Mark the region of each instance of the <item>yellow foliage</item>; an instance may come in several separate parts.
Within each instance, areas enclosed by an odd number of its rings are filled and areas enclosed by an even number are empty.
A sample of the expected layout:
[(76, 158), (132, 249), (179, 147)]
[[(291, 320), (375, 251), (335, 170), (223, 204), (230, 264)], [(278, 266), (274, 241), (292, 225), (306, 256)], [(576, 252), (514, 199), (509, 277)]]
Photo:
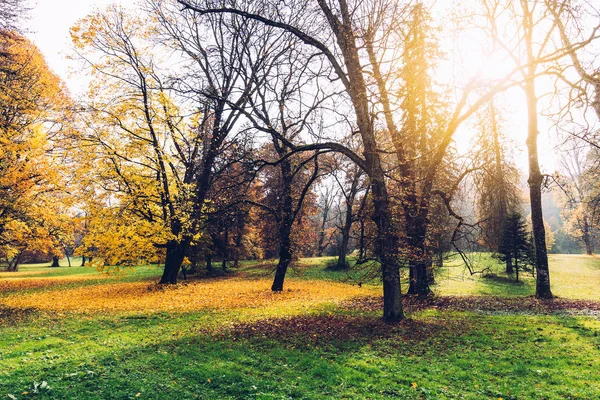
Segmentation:
[[(183, 312), (214, 309), (219, 310), (272, 307), (299, 308), (310, 308), (323, 303), (335, 303), (355, 297), (371, 296), (379, 292), (376, 289), (352, 286), (347, 284), (322, 281), (290, 280), (286, 283), (287, 289), (279, 294), (270, 291), (271, 279), (252, 280), (236, 278), (182, 284), (171, 287), (163, 287), (142, 282), (106, 284), (45, 291), (34, 293), (14, 293), (0, 300), (0, 304), (11, 307), (30, 307), (50, 311), (91, 312), (155, 312), (162, 311)], [(4, 289), (33, 285), (27, 279), (5, 283)], [(34, 285), (39, 285), (46, 279), (36, 279)], [(49, 280), (54, 284), (60, 280)]]

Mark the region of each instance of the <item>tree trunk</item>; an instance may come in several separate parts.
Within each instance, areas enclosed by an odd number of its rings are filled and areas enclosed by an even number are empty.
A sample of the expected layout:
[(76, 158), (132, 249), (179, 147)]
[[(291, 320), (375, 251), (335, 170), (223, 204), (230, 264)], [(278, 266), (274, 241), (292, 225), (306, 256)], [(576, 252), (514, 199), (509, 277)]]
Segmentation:
[(594, 247), (592, 243), (589, 240), (585, 242), (585, 247), (586, 255), (593, 255), (594, 253)]
[(509, 275), (513, 274), (514, 270), (512, 262), (512, 259), (509, 257), (507, 257), (506, 260), (506, 273)]
[(535, 93), (534, 77), (530, 74), (530, 78), (525, 82), (525, 89), (527, 101), (528, 115), (528, 130), (527, 143), (529, 163), (529, 174), (528, 183), (530, 191), (531, 216), (535, 251), (535, 268), (537, 272), (536, 285), (536, 297), (541, 298), (553, 298), (551, 290), (545, 235), (545, 229), (543, 220), (542, 199), (542, 193), (541, 188), (543, 180), (539, 165), (537, 143), (538, 130), (537, 99)]
[(285, 277), (288, 268), (292, 260), (291, 243), (291, 232), (294, 219), (294, 211), (292, 195), (292, 182), (293, 178), (291, 170), (291, 166), (288, 160), (284, 160), (280, 165), (282, 176), (282, 184), (281, 211), (279, 219), (279, 260), (271, 291), (282, 291)]
[(371, 178), (371, 185), (373, 200), (374, 212), (372, 217), (377, 229), (375, 241), (375, 253), (379, 260), (381, 265), (383, 284), (383, 293), (384, 301), (383, 318), (386, 323), (394, 323), (404, 319), (404, 315), (402, 305), (402, 297), (400, 283), (400, 273), (398, 259), (398, 236), (392, 224), (392, 218), (389, 206), (388, 196), (383, 177), (383, 173), (379, 174), (375, 173)]
[(84, 267), (85, 265), (86, 259), (85, 255), (82, 256), (81, 265), (79, 266)]
[(176, 284), (178, 275), (189, 243), (186, 239), (180, 242), (173, 241), (167, 244), (166, 251), (165, 267), (161, 278), (158, 284)]
[(590, 234), (590, 229), (589, 225), (586, 220), (585, 222), (584, 220), (583, 234), (582, 239), (584, 243), (586, 255), (593, 255), (594, 251), (594, 245), (593, 240)]
[(198, 258), (196, 254), (190, 261), (191, 261), (191, 265), (189, 270), (190, 274), (196, 274), (198, 270)]
[(49, 267), (57, 267), (61, 266), (59, 264), (59, 258), (57, 256), (53, 256), (53, 260), (51, 266)]
[(223, 271), (227, 271), (227, 265), (229, 254), (229, 230), (230, 229), (226, 228), (224, 233), (223, 246), (223, 250), (222, 269)]
[(280, 234), (279, 253), (279, 259), (274, 280), (271, 289), (272, 291), (279, 292), (283, 291), (284, 280), (286, 275), (287, 270), (292, 260), (291, 245), (291, 221), (288, 219), (287, 221), (283, 221), (279, 230)]
[(344, 226), (342, 228), (342, 239), (338, 251), (338, 258), (335, 270), (343, 270), (348, 268), (348, 264), (346, 258), (348, 250), (348, 246), (352, 221), (352, 216), (351, 203), (347, 208)]
[(292, 260), (292, 256), (288, 248), (288, 250), (281, 249), (279, 257), (280, 257), (277, 267), (275, 277), (272, 285), (271, 290), (275, 292), (279, 292), (283, 291), (284, 280), (286, 275), (287, 270)]
[(243, 237), (243, 233), (245, 225), (245, 218), (244, 213), (240, 211), (236, 216), (236, 225), (237, 229), (235, 239), (234, 261), (233, 268), (238, 268), (242, 245)]
[(432, 257), (428, 257), (426, 260), (427, 282), (429, 286), (435, 283), (435, 275), (433, 259)]
[(328, 217), (329, 211), (329, 207), (328, 203), (329, 199), (325, 199), (325, 204), (323, 210), (323, 215), (320, 228), (318, 237), (317, 250), (317, 257), (321, 257), (323, 255), (324, 249), (325, 233), (325, 229)]
[(370, 186), (368, 186), (366, 191), (362, 199), (359, 211), (358, 212), (358, 216), (360, 228), (359, 233), (359, 260), (363, 260), (366, 256), (365, 243), (365, 218), (367, 201), (368, 193), (369, 195)]
[(212, 253), (211, 255), (210, 252), (206, 254), (205, 259), (206, 265), (206, 269), (208, 273), (212, 273), (213, 272), (212, 261)]
[(20, 252), (11, 260), (7, 259), (7, 271), (10, 272), (17, 272), (21, 256), (22, 253)]
[(68, 267), (71, 267), (72, 266), (71, 263), (70, 257), (67, 251), (65, 251), (65, 254), (67, 258), (68, 263)]
[(337, 271), (338, 270), (348, 269), (348, 264), (346, 260), (346, 256), (348, 251), (348, 247), (351, 229), (353, 220), (352, 209), (354, 197), (353, 190), (351, 189), (349, 196), (353, 196), (347, 200), (345, 218), (344, 224), (342, 228), (342, 240), (339, 247), (338, 252), (338, 259), (336, 267)]
[(409, 286), (408, 295), (427, 296), (431, 294), (429, 284), (428, 261), (430, 259), (425, 246), (425, 239), (427, 226), (427, 222), (424, 216), (409, 210), (405, 211), (405, 215), (407, 238), (409, 253)]
[(444, 252), (438, 249), (438, 251), (436, 251), (435, 263), (434, 264), (436, 268), (442, 268), (444, 265)]
[(528, 67), (524, 88), (527, 102), (528, 124), (527, 144), (529, 164), (529, 172), (528, 183), (530, 190), (531, 215), (535, 250), (535, 268), (537, 272), (536, 281), (536, 298), (553, 298), (550, 286), (550, 280), (543, 217), (541, 189), (543, 181), (543, 176), (540, 170), (538, 157), (537, 138), (539, 133), (538, 122), (537, 99), (535, 91), (535, 80), (537, 61), (534, 55), (533, 43), (534, 39), (533, 34), (534, 26), (532, 20), (532, 12), (528, 7), (528, 3), (522, 0), (523, 16), (523, 28), (525, 35)]

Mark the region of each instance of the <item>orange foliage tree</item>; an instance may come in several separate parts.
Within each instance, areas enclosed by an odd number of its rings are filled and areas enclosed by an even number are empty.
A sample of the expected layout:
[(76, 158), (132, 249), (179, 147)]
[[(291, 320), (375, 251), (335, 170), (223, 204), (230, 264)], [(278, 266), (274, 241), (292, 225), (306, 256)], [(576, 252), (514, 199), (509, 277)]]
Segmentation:
[(0, 81), (3, 89), (0, 93), (0, 189), (0, 255), (7, 261), (9, 269), (16, 270), (20, 257), (24, 251), (36, 251), (61, 253), (60, 242), (65, 243), (70, 235), (69, 208), (67, 198), (63, 190), (63, 181), (60, 166), (58, 140), (65, 131), (65, 123), (56, 124), (67, 117), (64, 111), (68, 105), (68, 98), (60, 81), (49, 69), (38, 49), (29, 41), (15, 32), (4, 30), (0, 32)]

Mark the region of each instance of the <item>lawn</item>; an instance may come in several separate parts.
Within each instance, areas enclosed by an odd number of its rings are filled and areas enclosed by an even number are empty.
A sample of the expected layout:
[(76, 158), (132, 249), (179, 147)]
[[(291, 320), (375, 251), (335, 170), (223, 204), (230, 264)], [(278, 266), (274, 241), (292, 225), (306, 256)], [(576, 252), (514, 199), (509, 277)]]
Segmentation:
[[(558, 301), (540, 302), (533, 299), (534, 281), (524, 275), (524, 283), (514, 284), (501, 275), (501, 267), (493, 267), (494, 277), (472, 276), (453, 258), (438, 272), (434, 289), (438, 297), (423, 303), (406, 299), (408, 320), (396, 326), (386, 326), (380, 321), (381, 288), (362, 271), (342, 272), (323, 271), (327, 259), (302, 260), (290, 273), (284, 293), (274, 294), (269, 291), (271, 263), (244, 263), (238, 271), (224, 277), (203, 277), (164, 290), (154, 284), (161, 270), (149, 266), (132, 269), (123, 276), (105, 276), (91, 268), (69, 267), (24, 266), (19, 273), (0, 273), (0, 399), (54, 398), (63, 399), (280, 399), (295, 398), (384, 399), (596, 399), (600, 397), (600, 259), (569, 254), (551, 257), (551, 278)], [(485, 254), (477, 260), (480, 266), (492, 263)]]

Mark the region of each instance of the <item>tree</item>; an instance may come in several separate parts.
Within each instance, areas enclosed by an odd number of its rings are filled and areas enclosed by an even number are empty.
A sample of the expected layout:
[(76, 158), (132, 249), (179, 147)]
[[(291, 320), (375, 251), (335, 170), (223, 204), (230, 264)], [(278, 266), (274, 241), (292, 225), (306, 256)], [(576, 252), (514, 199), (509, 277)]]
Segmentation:
[(338, 196), (338, 193), (335, 188), (335, 184), (325, 184), (320, 186), (318, 205), (320, 213), (320, 223), (318, 235), (317, 250), (317, 257), (323, 256), (324, 252), (331, 244), (331, 224), (334, 212), (334, 203)]
[[(428, 131), (423, 134), (423, 138), (435, 136), (440, 139), (430, 157), (422, 179), (406, 170), (413, 161), (405, 146), (411, 144), (414, 137), (407, 137), (396, 120), (394, 111), (398, 108), (401, 91), (397, 90), (401, 60), (397, 50), (402, 42), (401, 26), (406, 20), (406, 8), (395, 0), (350, 3), (344, 0), (310, 3), (295, 1), (283, 3), (265, 0), (244, 4), (235, 3), (177, 0), (183, 7), (199, 15), (212, 15), (232, 14), (256, 21), (286, 33), (302, 42), (306, 50), (314, 52), (312, 58), (328, 66), (336, 81), (330, 86), (340, 90), (339, 100), (351, 104), (352, 119), (348, 121), (361, 138), (361, 156), (332, 138), (319, 137), (317, 141), (304, 145), (293, 145), (294, 152), (325, 149), (342, 153), (362, 168), (369, 179), (373, 211), (372, 216), (378, 231), (374, 239), (374, 252), (381, 267), (384, 291), (384, 319), (389, 322), (397, 322), (403, 318), (401, 299), (398, 249), (400, 245), (398, 222), (393, 216), (389, 187), (382, 156), (391, 142), (399, 162), (392, 169), (398, 166), (400, 178), (410, 186), (410, 182), (422, 181), (420, 197), (409, 191), (403, 197), (412, 197), (407, 203), (419, 213), (406, 213), (410, 221), (406, 222), (407, 244), (415, 250), (411, 256), (413, 267), (413, 291), (429, 294), (426, 257), (422, 256), (430, 201), (438, 173), (442, 169), (452, 138), (458, 127), (495, 94), (509, 85), (506, 80), (490, 85), (485, 82), (489, 89), (479, 98), (471, 102), (473, 89), (478, 87), (477, 82), (469, 85), (459, 98), (454, 109), (438, 132)], [(418, 25), (422, 19), (414, 17), (413, 22)], [(427, 53), (421, 51), (423, 61)], [(417, 5), (413, 10), (424, 9)]]
[(527, 224), (523, 217), (518, 213), (513, 212), (506, 217), (502, 230), (501, 242), (498, 250), (499, 258), (505, 262), (509, 257), (516, 273), (516, 281), (519, 282), (519, 270), (524, 269), (529, 266), (535, 265), (535, 260), (532, 259), (533, 254), (530, 240), (530, 236), (526, 229)]
[(272, 237), (270, 241), (276, 243), (274, 249), (279, 258), (271, 291), (282, 291), (285, 277), (289, 266), (300, 250), (312, 242), (310, 232), (302, 228), (302, 224), (311, 222), (305, 212), (308, 210), (307, 204), (314, 203), (314, 194), (311, 187), (320, 176), (318, 153), (307, 157), (289, 157), (279, 162), (275, 162), (280, 158), (285, 156), (289, 150), (274, 136), (273, 141), (273, 150), (269, 151), (276, 157), (271, 161), (277, 164), (273, 167), (266, 167), (263, 188), (265, 195), (261, 202), (254, 204), (266, 211), (265, 217), (274, 220), (275, 224), (271, 227), (264, 225), (267, 229), (266, 233)]
[[(382, 268), (384, 292), (384, 319), (388, 322), (397, 322), (404, 318), (401, 300), (399, 265), (397, 261), (398, 238), (390, 210), (387, 186), (379, 152), (369, 103), (368, 91), (355, 34), (357, 27), (353, 24), (358, 20), (352, 15), (346, 1), (339, 1), (336, 9), (332, 9), (323, 1), (315, 8), (309, 7), (303, 2), (286, 4), (287, 11), (282, 12), (280, 5), (273, 7), (253, 2), (247, 10), (218, 5), (214, 8), (197, 6), (185, 1), (178, 0), (186, 9), (191, 10), (199, 15), (216, 14), (231, 14), (257, 21), (288, 33), (323, 55), (348, 94), (354, 112), (356, 127), (362, 138), (363, 158), (338, 143), (322, 143), (304, 146), (297, 146), (295, 150), (334, 149), (343, 153), (363, 168), (369, 174), (374, 208), (373, 219), (377, 225), (376, 252)], [(323, 35), (316, 33), (317, 27), (320, 32), (326, 26), (334, 39), (326, 44), (319, 39)], [(268, 10), (278, 10), (273, 15), (267, 14)]]
[(96, 78), (91, 83), (84, 121), (86, 125), (80, 132), (80, 149), (94, 156), (85, 158), (88, 162), (80, 166), (80, 175), (91, 177), (84, 180), (88, 210), (90, 234), (86, 237), (85, 245), (96, 249), (95, 262), (110, 265), (134, 265), (140, 259), (156, 259), (160, 247), (166, 249), (165, 272), (160, 282), (174, 283), (183, 258), (195, 224), (191, 220), (194, 185), (195, 161), (190, 156), (202, 146), (202, 136), (212, 128), (211, 121), (196, 110), (188, 114), (176, 103), (171, 91), (165, 88), (166, 73), (160, 70), (161, 61), (147, 49), (151, 44), (148, 39), (151, 32), (142, 29), (139, 18), (127, 15), (123, 9), (113, 6), (104, 13), (98, 12), (82, 20), (71, 29), (71, 36), (81, 59), (87, 63)]
[[(100, 184), (91, 182), (96, 192), (104, 195), (104, 207), (120, 209), (119, 217), (130, 214), (121, 221), (127, 224), (136, 217), (145, 221), (124, 226), (123, 233), (131, 230), (126, 227), (141, 229), (136, 240), (143, 240), (166, 252), (165, 267), (160, 283), (175, 283), (186, 253), (195, 242), (202, 240), (207, 198), (213, 182), (213, 175), (221, 163), (227, 147), (235, 141), (231, 135), (254, 84), (251, 76), (241, 75), (250, 56), (259, 64), (266, 52), (253, 51), (261, 44), (253, 40), (251, 25), (236, 17), (208, 16), (199, 19), (192, 15), (184, 16), (173, 6), (159, 1), (148, 1), (146, 8), (154, 24), (144, 24), (139, 17), (127, 15), (122, 9), (113, 6), (105, 13), (98, 13), (83, 20), (71, 30), (74, 42), (96, 77), (90, 92), (90, 119), (81, 148), (94, 149), (99, 167), (91, 168)], [(174, 52), (179, 58), (177, 74), (164, 58)], [(96, 251), (114, 249), (119, 247), (95, 245)], [(153, 259), (158, 250), (148, 254)]]
[(334, 175), (338, 181), (342, 194), (344, 210), (342, 214), (342, 219), (340, 228), (341, 234), (341, 239), (338, 245), (338, 252), (337, 265), (332, 269), (341, 270), (346, 269), (350, 266), (346, 260), (347, 256), (352, 226), (355, 221), (355, 213), (354, 206), (358, 193), (364, 190), (366, 183), (364, 177), (363, 171), (355, 165), (345, 165), (345, 179), (346, 183), (344, 184)]
[(0, 107), (2, 111), (0, 118), (0, 255), (9, 260), (9, 268), (16, 270), (22, 252), (26, 250), (34, 252), (38, 251), (46, 253), (60, 251), (55, 240), (63, 226), (59, 222), (67, 217), (64, 213), (65, 195), (56, 140), (66, 128), (64, 124), (55, 124), (56, 120), (66, 119), (66, 112), (69, 102), (61, 82), (48, 68), (39, 50), (29, 41), (13, 31), (1, 30), (0, 35), (0, 46), (2, 53), (0, 60), (0, 80), (2, 87), (0, 94)]
[[(539, 98), (536, 92), (536, 83), (543, 71), (548, 72), (548, 64), (553, 61), (562, 58), (569, 53), (569, 49), (552, 47), (552, 38), (556, 31), (556, 24), (544, 9), (544, 3), (540, 1), (530, 2), (526, 0), (520, 0), (516, 2), (505, 2), (501, 0), (485, 0), (485, 6), (491, 12), (488, 16), (490, 23), (490, 30), (495, 43), (500, 47), (505, 50), (507, 54), (520, 69), (520, 74), (523, 82), (522, 87), (525, 94), (528, 124), (526, 140), (529, 162), (528, 175), (529, 196), (536, 257), (536, 296), (540, 298), (552, 298), (547, 251), (545, 240), (546, 236), (544, 225), (542, 205), (542, 189), (545, 178), (540, 169), (538, 153), (539, 117), (538, 109)], [(505, 39), (498, 37), (497, 24), (507, 14), (517, 34), (514, 38), (514, 42), (507, 43)]]
[[(519, 173), (516, 167), (507, 161), (507, 143), (503, 135), (496, 106), (492, 102), (482, 111), (478, 125), (479, 134), (477, 138), (480, 147), (476, 158), (481, 167), (475, 176), (475, 185), (478, 193), (477, 200), (477, 210), (482, 232), (483, 244), (494, 252), (498, 252), (502, 236), (502, 231), (506, 218), (518, 208), (520, 202), (518, 185)], [(507, 274), (513, 274), (512, 257), (505, 257)]]
[(0, 30), (15, 30), (20, 21), (25, 18), (30, 9), (27, 3), (27, 0), (0, 0)]
[[(600, 120), (600, 75), (594, 65), (595, 54), (582, 54), (591, 43), (598, 38), (599, 24), (589, 26), (590, 32), (585, 32), (584, 28), (579, 21), (597, 19), (599, 11), (592, 3), (581, 3), (571, 0), (543, 0), (546, 8), (551, 15), (559, 33), (561, 43), (571, 61), (571, 63), (580, 79), (578, 82), (572, 79), (565, 73), (558, 74), (557, 78), (566, 82), (575, 95), (569, 99), (573, 105), (591, 106)], [(590, 141), (584, 134), (583, 140)], [(569, 25), (573, 25), (569, 31)]]
[(598, 237), (598, 231), (595, 224), (597, 220), (596, 211), (591, 202), (592, 194), (595, 184), (594, 164), (593, 160), (594, 151), (588, 156), (582, 147), (575, 147), (563, 155), (561, 164), (564, 175), (557, 178), (559, 189), (556, 194), (561, 205), (561, 215), (566, 220), (565, 231), (580, 241), (587, 255), (593, 254)]

